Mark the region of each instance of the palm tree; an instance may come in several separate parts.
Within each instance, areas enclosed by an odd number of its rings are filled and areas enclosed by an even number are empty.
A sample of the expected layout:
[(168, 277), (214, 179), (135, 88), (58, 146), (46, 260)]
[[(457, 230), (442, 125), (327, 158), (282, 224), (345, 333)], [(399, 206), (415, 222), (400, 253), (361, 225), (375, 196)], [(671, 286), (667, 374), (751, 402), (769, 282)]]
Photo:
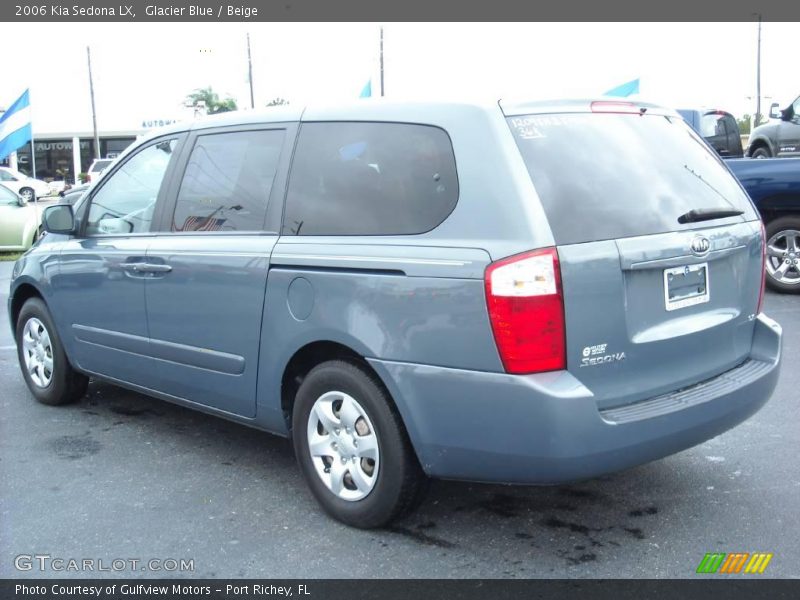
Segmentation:
[(237, 110), (238, 108), (236, 101), (231, 96), (221, 100), (216, 92), (215, 93), (210, 85), (209, 87), (196, 89), (186, 97), (187, 103), (195, 107), (202, 102), (205, 106), (207, 114), (214, 114)]

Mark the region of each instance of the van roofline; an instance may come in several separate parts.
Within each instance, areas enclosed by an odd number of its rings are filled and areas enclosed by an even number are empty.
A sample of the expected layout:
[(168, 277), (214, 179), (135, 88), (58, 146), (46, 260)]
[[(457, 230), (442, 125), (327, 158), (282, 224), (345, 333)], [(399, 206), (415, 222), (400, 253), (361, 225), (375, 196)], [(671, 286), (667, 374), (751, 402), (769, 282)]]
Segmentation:
[(582, 113), (591, 112), (591, 103), (596, 102), (631, 102), (639, 107), (647, 109), (647, 113), (665, 116), (679, 116), (677, 111), (652, 103), (600, 96), (586, 99), (560, 99), (525, 101), (519, 102), (501, 99), (456, 101), (450, 100), (404, 100), (379, 98), (354, 100), (334, 103), (302, 105), (290, 105), (253, 110), (240, 110), (201, 117), (192, 121), (177, 123), (150, 131), (143, 139), (150, 139), (173, 133), (182, 133), (228, 126), (240, 126), (276, 123), (322, 121), (407, 121), (410, 114), (416, 114), (423, 118), (427, 111), (439, 113), (442, 109), (495, 112), (499, 107), (505, 116), (516, 116), (536, 114), (571, 113)]

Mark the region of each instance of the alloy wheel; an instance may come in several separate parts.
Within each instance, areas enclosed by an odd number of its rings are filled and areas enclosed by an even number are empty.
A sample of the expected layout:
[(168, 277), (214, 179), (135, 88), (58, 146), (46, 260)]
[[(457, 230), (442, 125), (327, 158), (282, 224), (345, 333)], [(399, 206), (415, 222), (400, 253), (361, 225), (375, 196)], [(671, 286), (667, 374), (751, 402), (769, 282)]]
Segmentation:
[(787, 285), (800, 285), (800, 231), (794, 230), (783, 230), (774, 234), (767, 242), (767, 254), (766, 267), (768, 274), (774, 281)]

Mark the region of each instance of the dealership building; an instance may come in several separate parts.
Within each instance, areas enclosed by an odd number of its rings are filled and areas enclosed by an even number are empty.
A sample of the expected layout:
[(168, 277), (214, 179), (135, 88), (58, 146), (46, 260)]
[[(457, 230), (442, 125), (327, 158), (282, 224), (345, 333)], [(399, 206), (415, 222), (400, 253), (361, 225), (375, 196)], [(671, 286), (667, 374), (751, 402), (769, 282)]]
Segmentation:
[[(14, 167), (25, 174), (47, 181), (58, 181), (65, 180), (69, 183), (76, 183), (76, 175), (87, 172), (95, 158), (115, 158), (132, 143), (150, 130), (177, 122), (182, 116), (178, 118), (143, 119), (139, 124), (141, 126), (128, 129), (98, 132), (99, 144), (99, 155), (96, 155), (93, 133), (89, 131), (78, 131), (65, 129), (61, 131), (37, 132), (34, 121), (33, 144), (29, 143), (17, 150), (15, 162), (13, 155), (4, 160), (2, 164)], [(31, 154), (33, 145), (35, 149), (35, 171)]]

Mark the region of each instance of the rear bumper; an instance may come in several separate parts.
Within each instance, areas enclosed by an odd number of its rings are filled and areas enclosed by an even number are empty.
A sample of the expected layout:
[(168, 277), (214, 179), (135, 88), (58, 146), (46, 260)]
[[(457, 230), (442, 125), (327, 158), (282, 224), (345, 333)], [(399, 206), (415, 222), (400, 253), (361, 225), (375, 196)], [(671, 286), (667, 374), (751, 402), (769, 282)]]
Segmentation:
[(710, 380), (679, 391), (613, 410), (599, 411), (591, 392), (567, 371), (525, 376), (470, 371), (376, 360), (369, 360), (395, 397), (424, 471), (433, 477), (493, 482), (541, 484), (565, 482), (588, 478), (638, 465), (678, 452), (716, 436), (747, 419), (765, 404), (778, 382), (781, 348), (781, 327), (762, 314), (757, 318), (751, 355), (743, 364)]

